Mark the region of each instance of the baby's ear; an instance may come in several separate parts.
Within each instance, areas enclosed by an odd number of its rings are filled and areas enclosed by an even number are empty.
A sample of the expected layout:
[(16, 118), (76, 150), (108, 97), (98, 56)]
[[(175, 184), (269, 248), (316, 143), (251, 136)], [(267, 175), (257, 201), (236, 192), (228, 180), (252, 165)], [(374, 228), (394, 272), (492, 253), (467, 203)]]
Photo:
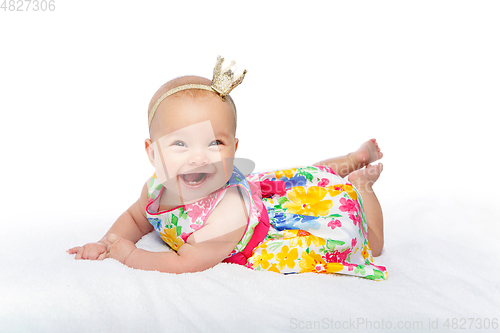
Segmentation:
[(155, 167), (155, 163), (154, 148), (153, 144), (150, 139), (146, 139), (145, 142), (145, 149), (148, 156), (148, 158), (153, 167)]
[(238, 147), (239, 139), (235, 138), (235, 153)]

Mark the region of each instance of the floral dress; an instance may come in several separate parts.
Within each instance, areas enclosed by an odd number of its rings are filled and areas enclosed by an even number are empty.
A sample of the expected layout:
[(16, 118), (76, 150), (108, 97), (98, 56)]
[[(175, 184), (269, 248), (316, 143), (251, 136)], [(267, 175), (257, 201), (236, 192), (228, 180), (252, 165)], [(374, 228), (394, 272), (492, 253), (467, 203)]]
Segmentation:
[(224, 261), (240, 264), (254, 270), (266, 270), (284, 274), (309, 272), (346, 274), (376, 280), (383, 280), (387, 278), (386, 267), (374, 265), (370, 247), (367, 238), (368, 230), (361, 197), (353, 185), (347, 182), (328, 167), (320, 166), (306, 166), (283, 170), (250, 174), (245, 178), (235, 166), (231, 179), (224, 187), (196, 203), (175, 208), (169, 211), (155, 213), (158, 200), (163, 187), (154, 176), (149, 187), (150, 204), (146, 208), (148, 219), (166, 243), (176, 250), (183, 244), (192, 232), (202, 227), (211, 212), (222, 198), (227, 188), (237, 185), (247, 206), (249, 218), (244, 235), (233, 251)]

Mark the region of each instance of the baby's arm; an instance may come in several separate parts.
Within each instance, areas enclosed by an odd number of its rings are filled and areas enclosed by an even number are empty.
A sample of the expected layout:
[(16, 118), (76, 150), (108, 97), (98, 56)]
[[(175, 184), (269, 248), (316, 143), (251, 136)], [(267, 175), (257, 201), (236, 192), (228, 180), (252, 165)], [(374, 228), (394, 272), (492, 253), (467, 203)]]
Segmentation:
[(223, 261), (236, 246), (245, 231), (248, 219), (247, 209), (236, 187), (230, 187), (224, 197), (211, 214), (203, 227), (192, 234), (177, 252), (151, 252), (136, 248), (131, 242), (120, 238), (110, 237), (114, 242), (110, 245), (108, 257), (115, 258), (130, 267), (145, 270), (153, 270), (172, 273), (197, 272), (210, 268)]
[(108, 238), (111, 234), (117, 235), (118, 237), (123, 238), (135, 243), (143, 236), (153, 230), (153, 228), (148, 221), (145, 212), (145, 208), (148, 203), (148, 184), (150, 180), (148, 180), (143, 187), (140, 198), (125, 211), (116, 221), (102, 239), (95, 243), (89, 243), (81, 247), (75, 247), (66, 251), (70, 254), (76, 254), (75, 259), (79, 259), (102, 260), (106, 258), (106, 251), (111, 242)]

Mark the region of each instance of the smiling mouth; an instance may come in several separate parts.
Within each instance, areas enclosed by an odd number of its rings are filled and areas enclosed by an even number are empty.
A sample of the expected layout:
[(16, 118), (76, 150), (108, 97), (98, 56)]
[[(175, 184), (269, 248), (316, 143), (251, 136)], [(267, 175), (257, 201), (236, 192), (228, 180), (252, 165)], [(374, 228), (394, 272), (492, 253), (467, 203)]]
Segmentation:
[(210, 176), (212, 174), (206, 173), (191, 173), (189, 174), (183, 174), (179, 175), (179, 179), (180, 177), (184, 183), (185, 184), (189, 187), (199, 187), (205, 183)]

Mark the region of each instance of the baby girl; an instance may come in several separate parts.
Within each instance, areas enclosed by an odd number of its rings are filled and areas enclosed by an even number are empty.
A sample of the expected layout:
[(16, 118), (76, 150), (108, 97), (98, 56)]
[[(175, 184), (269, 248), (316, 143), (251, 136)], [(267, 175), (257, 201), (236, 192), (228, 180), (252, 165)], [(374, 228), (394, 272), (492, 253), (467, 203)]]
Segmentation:
[[(372, 188), (382, 170), (382, 164), (370, 165), (383, 156), (375, 139), (367, 141), (356, 151), (347, 155), (322, 161), (313, 165), (268, 172), (245, 174), (236, 167), (234, 158), (239, 141), (236, 137), (236, 107), (228, 93), (242, 82), (245, 72), (235, 81), (233, 70), (221, 71), (223, 59), (218, 57), (213, 80), (195, 76), (180, 77), (166, 83), (153, 96), (148, 109), (150, 139), (145, 140), (146, 153), (156, 172), (147, 180), (137, 201), (120, 216), (101, 240), (68, 250), (77, 259), (99, 260), (113, 258), (132, 268), (174, 273), (195, 272), (205, 270), (223, 262), (240, 264), (255, 270), (266, 270), (285, 274), (306, 272), (347, 274), (377, 280), (387, 279), (386, 267), (374, 265), (372, 256), (380, 256), (384, 244), (382, 211)], [(135, 243), (154, 229), (173, 251), (151, 252), (136, 247)]]

